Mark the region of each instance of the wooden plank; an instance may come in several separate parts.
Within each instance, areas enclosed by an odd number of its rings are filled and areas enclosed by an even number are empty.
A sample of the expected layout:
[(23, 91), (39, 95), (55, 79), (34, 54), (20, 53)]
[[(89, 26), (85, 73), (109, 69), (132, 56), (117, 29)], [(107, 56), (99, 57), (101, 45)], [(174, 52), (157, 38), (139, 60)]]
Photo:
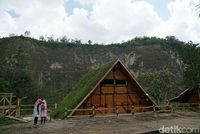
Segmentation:
[(15, 109), (17, 107), (14, 105), (10, 105), (12, 106), (0, 106), (0, 109)]
[(18, 118), (11, 116), (4, 116), (7, 118), (11, 119), (22, 122), (26, 123), (29, 122), (23, 119)]
[[(5, 95), (1, 95), (0, 93), (0, 97), (9, 97), (10, 95), (11, 94)], [(12, 95), (13, 98), (17, 96), (16, 95)]]
[(0, 103), (5, 99), (3, 98), (1, 98)]
[(6, 96), (5, 99), (5, 105), (7, 101), (8, 105), (10, 104), (10, 102), (8, 98)]

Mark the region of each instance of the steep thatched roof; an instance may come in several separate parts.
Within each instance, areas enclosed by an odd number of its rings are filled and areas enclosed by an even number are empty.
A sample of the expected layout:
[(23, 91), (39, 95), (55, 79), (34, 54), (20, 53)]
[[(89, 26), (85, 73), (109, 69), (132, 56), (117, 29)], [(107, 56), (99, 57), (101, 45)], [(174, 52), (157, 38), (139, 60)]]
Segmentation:
[(72, 89), (69, 93), (59, 105), (57, 109), (52, 113), (52, 116), (58, 118), (64, 118), (65, 108), (70, 109), (75, 109), (80, 102), (85, 98), (85, 96), (89, 94), (89, 93), (92, 89), (97, 83), (106, 73), (112, 67), (116, 61), (113, 61), (103, 65), (97, 69), (95, 70), (90, 71), (81, 78), (77, 85), (73, 88)]

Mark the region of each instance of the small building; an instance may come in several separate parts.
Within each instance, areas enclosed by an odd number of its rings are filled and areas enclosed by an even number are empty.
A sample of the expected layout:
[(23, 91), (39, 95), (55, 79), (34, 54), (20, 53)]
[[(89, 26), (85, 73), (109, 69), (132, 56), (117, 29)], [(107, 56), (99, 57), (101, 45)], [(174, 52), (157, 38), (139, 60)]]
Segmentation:
[(196, 105), (200, 104), (200, 88), (198, 87), (194, 87), (196, 88), (189, 88), (184, 91), (174, 98), (169, 101), (172, 103), (187, 103), (191, 104)]
[[(76, 115), (87, 115), (91, 114), (91, 110), (82, 110), (87, 109), (95, 108), (96, 114), (111, 114), (116, 112), (114, 108), (118, 108), (118, 113), (130, 113), (132, 107), (144, 107), (156, 105), (149, 96), (143, 89), (128, 70), (122, 63), (120, 60), (108, 63), (95, 70), (93, 70), (84, 75), (79, 82), (68, 94), (64, 99), (58, 109), (54, 112), (53, 116), (62, 118), (66, 107), (68, 109), (74, 109), (68, 113), (69, 116)], [(151, 106), (150, 108), (145, 110), (153, 110)]]

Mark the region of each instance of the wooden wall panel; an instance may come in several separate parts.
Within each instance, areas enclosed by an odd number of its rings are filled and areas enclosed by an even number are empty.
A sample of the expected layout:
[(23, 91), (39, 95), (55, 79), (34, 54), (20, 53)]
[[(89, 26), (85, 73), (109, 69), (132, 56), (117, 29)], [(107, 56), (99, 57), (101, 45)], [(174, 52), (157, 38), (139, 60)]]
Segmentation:
[(124, 73), (120, 70), (119, 69), (115, 71), (115, 78), (120, 80), (127, 79), (127, 78)]
[(102, 92), (103, 94), (107, 94), (114, 93), (114, 87), (104, 86), (102, 88)]
[(107, 75), (105, 78), (106, 79), (114, 79), (113, 73), (112, 69)]
[(114, 106), (113, 99), (113, 95), (108, 95), (104, 96), (106, 97), (106, 106), (109, 107), (113, 107)]
[(199, 103), (199, 99), (198, 92), (191, 92), (187, 95), (190, 96), (188, 98), (188, 102), (191, 103)]
[(92, 95), (92, 105), (99, 106), (100, 106), (100, 95)]
[(127, 103), (127, 99), (128, 101), (127, 96), (128, 95), (115, 95), (115, 98), (114, 98), (116, 105), (128, 104)]
[(94, 90), (93, 94), (99, 94), (100, 92), (100, 86), (101, 85), (97, 86), (98, 87)]
[(115, 87), (115, 91), (116, 95), (118, 93), (127, 93), (127, 89), (128, 90), (127, 88), (129, 87), (123, 86), (125, 87)]

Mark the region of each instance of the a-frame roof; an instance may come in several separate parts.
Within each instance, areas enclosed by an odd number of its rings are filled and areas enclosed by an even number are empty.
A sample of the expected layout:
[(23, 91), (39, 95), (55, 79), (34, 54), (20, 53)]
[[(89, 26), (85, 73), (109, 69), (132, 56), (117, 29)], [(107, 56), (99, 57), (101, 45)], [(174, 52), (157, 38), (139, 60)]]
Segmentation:
[(180, 101), (182, 98), (183, 97), (190, 92), (194, 90), (199, 90), (200, 92), (200, 88), (198, 87), (196, 88), (188, 88), (182, 92), (177, 96), (169, 100), (171, 102), (173, 102)]
[(187, 89), (182, 92), (177, 96), (169, 100), (170, 102), (175, 101), (176, 101), (187, 92), (192, 89), (189, 88)]
[(69, 114), (70, 117), (75, 111), (89, 96), (96, 88), (100, 83), (114, 67), (117, 63), (121, 64), (128, 74), (136, 83), (140, 88), (147, 96), (151, 100), (153, 104), (155, 104), (153, 101), (143, 89), (139, 84), (128, 70), (122, 63), (119, 59), (118, 60), (112, 61), (108, 63), (103, 65), (97, 69), (89, 72), (81, 78), (81, 79), (78, 83), (67, 95), (61, 103), (59, 107), (53, 113), (53, 117), (64, 118), (65, 108), (74, 110), (67, 114)]

